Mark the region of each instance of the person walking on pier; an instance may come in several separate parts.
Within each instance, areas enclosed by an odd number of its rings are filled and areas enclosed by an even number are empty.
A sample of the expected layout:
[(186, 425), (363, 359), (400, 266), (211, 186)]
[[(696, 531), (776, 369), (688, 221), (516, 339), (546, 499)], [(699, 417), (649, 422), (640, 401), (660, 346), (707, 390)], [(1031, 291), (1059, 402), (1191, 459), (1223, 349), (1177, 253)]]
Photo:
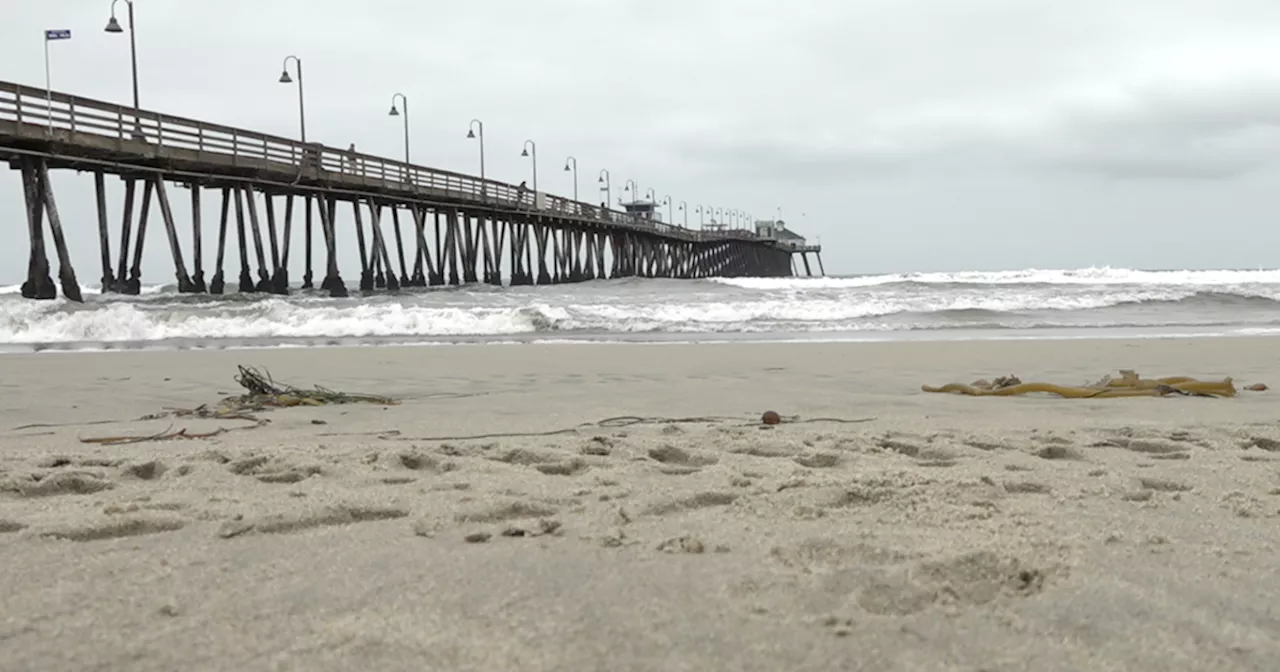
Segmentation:
[(347, 152), (349, 156), (345, 157), (342, 161), (342, 171), (356, 174), (359, 172), (358, 165), (359, 160), (357, 156), (356, 147), (355, 143), (351, 143), (348, 148)]

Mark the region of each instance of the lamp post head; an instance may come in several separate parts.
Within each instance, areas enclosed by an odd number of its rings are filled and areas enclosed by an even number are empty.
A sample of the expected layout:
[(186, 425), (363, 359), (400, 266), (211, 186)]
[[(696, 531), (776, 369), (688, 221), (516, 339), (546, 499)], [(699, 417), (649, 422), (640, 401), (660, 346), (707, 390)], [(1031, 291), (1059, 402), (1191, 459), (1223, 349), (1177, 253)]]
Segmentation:
[(114, 15), (112, 15), (109, 20), (109, 21), (104, 30), (109, 33), (122, 33), (123, 29)]
[(569, 172), (571, 170), (570, 165), (569, 163), (566, 163), (564, 169), (565, 172)]
[(605, 181), (603, 174), (598, 177), (598, 183), (602, 184), (606, 182)]
[(393, 103), (388, 114), (391, 116), (399, 116), (400, 113), (394, 103)]
[(469, 130), (466, 136), (469, 139), (475, 139), (476, 137), (474, 130)]
[(522, 150), (521, 156), (524, 157), (528, 157), (529, 155), (527, 148)]
[(282, 74), (278, 82), (288, 84), (293, 82), (293, 80), (287, 71), (288, 70), (282, 70)]

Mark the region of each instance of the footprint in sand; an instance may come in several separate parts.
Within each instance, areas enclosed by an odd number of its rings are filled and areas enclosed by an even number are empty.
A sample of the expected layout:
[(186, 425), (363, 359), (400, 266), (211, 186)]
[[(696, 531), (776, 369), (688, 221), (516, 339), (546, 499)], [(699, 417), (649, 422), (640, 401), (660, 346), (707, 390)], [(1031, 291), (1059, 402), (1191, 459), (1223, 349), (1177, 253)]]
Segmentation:
[(665, 540), (657, 545), (656, 550), (666, 553), (704, 554), (706, 550), (706, 546), (704, 542), (695, 536), (687, 535), (679, 537)]
[(730, 505), (739, 499), (739, 495), (735, 493), (719, 492), (704, 492), (691, 496), (652, 504), (642, 512), (648, 515), (662, 516), (699, 509)]
[(1192, 486), (1179, 482), (1168, 480), (1152, 478), (1138, 478), (1140, 485), (1145, 490), (1160, 492), (1173, 492), (1171, 493), (1186, 492), (1192, 490)]
[(1043, 591), (1046, 574), (1039, 569), (1023, 566), (1018, 560), (987, 551), (979, 551), (936, 561), (921, 562), (912, 567), (886, 572), (859, 591), (855, 602), (870, 614), (904, 616), (920, 612), (938, 603), (954, 606), (976, 606), (988, 604), (1002, 597), (1026, 598)]
[(819, 452), (815, 452), (797, 456), (793, 458), (796, 463), (807, 468), (822, 469), (838, 467), (841, 461), (841, 457), (838, 453)]
[(23, 497), (41, 497), (65, 495), (78, 495), (91, 494), (116, 488), (115, 482), (107, 480), (99, 473), (84, 471), (60, 471), (52, 473), (37, 473), (22, 477), (11, 478), (0, 484), (0, 491), (13, 492)]
[(975, 438), (969, 438), (962, 441), (964, 445), (980, 450), (988, 452), (997, 451), (1006, 451), (1011, 449), (1007, 443), (1000, 441)]
[(1134, 452), (1150, 455), (1156, 455), (1189, 452), (1194, 446), (1181, 442), (1158, 438), (1132, 438), (1118, 437), (1101, 442), (1094, 446), (1107, 447), (1117, 447)]
[(558, 509), (542, 503), (518, 500), (513, 500), (483, 507), (459, 512), (454, 517), (457, 523), (495, 523), (521, 519), (538, 518), (545, 518), (553, 516), (558, 513)]
[(840, 509), (875, 505), (898, 498), (901, 494), (897, 488), (857, 484), (843, 489), (821, 505), (827, 508)]
[(320, 527), (355, 524), (361, 522), (384, 521), (407, 517), (410, 513), (403, 508), (360, 505), (335, 505), (312, 512), (298, 513), (269, 514), (256, 519), (243, 519), (228, 521), (221, 526), (218, 532), (219, 537), (226, 539), (250, 533), (269, 534), (290, 533)]
[(188, 522), (184, 519), (168, 516), (133, 516), (126, 518), (118, 518), (108, 519), (98, 522), (52, 529), (41, 533), (42, 537), (81, 542), (140, 536), (180, 530), (185, 527)]
[(734, 454), (738, 454), (764, 458), (792, 458), (803, 452), (803, 444), (796, 442), (774, 441), (757, 441), (745, 447), (737, 447), (729, 451)]
[(914, 442), (904, 440), (890, 437), (884, 437), (876, 440), (876, 445), (880, 448), (901, 454), (908, 457), (918, 457), (923, 449), (922, 446)]
[(589, 466), (585, 460), (576, 457), (562, 462), (540, 464), (534, 465), (534, 468), (541, 473), (548, 475), (563, 476), (570, 476), (579, 474), (587, 470)]
[(160, 477), (166, 470), (166, 466), (158, 460), (152, 460), (144, 462), (127, 464), (121, 469), (124, 476), (141, 480), (153, 480)]
[(282, 458), (270, 458), (266, 456), (255, 456), (233, 462), (228, 465), (228, 469), (234, 474), (246, 476), (252, 476), (263, 483), (280, 484), (297, 483), (315, 475), (319, 475), (323, 471), (319, 465), (296, 463), (290, 460)]
[(1256, 448), (1268, 452), (1280, 452), (1280, 441), (1265, 437), (1256, 436), (1249, 439), (1241, 446), (1246, 449), (1251, 448)]
[(440, 474), (455, 471), (459, 468), (458, 464), (451, 460), (445, 460), (417, 449), (397, 453), (393, 458), (398, 465), (406, 469), (417, 471), (425, 471)]
[(1081, 461), (1085, 459), (1083, 454), (1071, 444), (1051, 444), (1033, 452), (1036, 457), (1047, 460)]
[(719, 458), (713, 455), (691, 452), (669, 444), (664, 444), (648, 451), (648, 456), (655, 461), (667, 465), (699, 468), (718, 464)]
[(1046, 484), (1028, 481), (1010, 481), (1003, 484), (1005, 491), (1012, 494), (1052, 494), (1052, 488)]
[(790, 546), (778, 546), (771, 549), (770, 558), (784, 567), (796, 571), (807, 573), (865, 565), (880, 566), (899, 563), (913, 558), (909, 554), (892, 549), (863, 543), (844, 543), (832, 538), (811, 538)]
[(584, 455), (603, 457), (611, 455), (615, 443), (613, 439), (603, 436), (594, 436), (581, 446), (580, 452)]
[(559, 462), (565, 455), (524, 449), (513, 449), (488, 459), (513, 465), (530, 466)]

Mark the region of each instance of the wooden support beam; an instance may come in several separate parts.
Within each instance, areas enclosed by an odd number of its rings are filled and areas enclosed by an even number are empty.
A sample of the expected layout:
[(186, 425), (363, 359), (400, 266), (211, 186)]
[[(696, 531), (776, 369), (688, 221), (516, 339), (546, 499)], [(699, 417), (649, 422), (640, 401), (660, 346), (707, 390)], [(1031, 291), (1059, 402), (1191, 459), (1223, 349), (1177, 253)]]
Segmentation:
[(335, 219), (337, 206), (336, 199), (331, 195), (327, 199), (322, 199), (319, 205), (322, 227), (325, 233), (327, 248), (327, 265), (326, 276), (322, 282), (322, 289), (328, 290), (332, 298), (342, 298), (350, 295), (339, 273), (336, 255), (336, 237), (333, 224)]
[(352, 202), (361, 266), (361, 274), (359, 284), (359, 291), (364, 292), (372, 291), (375, 286), (375, 279), (371, 261), (368, 254), (362, 215), (359, 201)]
[(231, 188), (224, 186), (221, 191), (221, 203), (219, 231), (215, 264), (215, 273), (209, 284), (209, 293), (215, 295), (222, 295), (225, 290), (224, 261), (225, 256), (227, 232), (231, 199)]
[(371, 227), (373, 235), (374, 253), (383, 263), (387, 269), (387, 273), (385, 277), (385, 288), (389, 291), (396, 291), (400, 290), (400, 284), (391, 268), (391, 261), (381, 227), (381, 205), (370, 199), (369, 204), (371, 215)]
[[(287, 282), (283, 287), (279, 284), (281, 276), (281, 260), (274, 205), (275, 201), (274, 194), (263, 190), (266, 219), (266, 225), (271, 264), (267, 279), (268, 291), (273, 294), (283, 295), (288, 294)], [(292, 207), (291, 199), (288, 206)]]
[(240, 265), (240, 270), (237, 290), (241, 293), (254, 293), (258, 290), (250, 271), (250, 263), (248, 253), (248, 245), (246, 231), (246, 220), (244, 208), (244, 188), (238, 185), (233, 188), (235, 203), (235, 212)]
[(132, 263), (129, 270), (129, 277), (125, 284), (123, 293), (136, 296), (140, 294), (141, 282), (141, 260), (145, 246), (147, 225), (149, 221), (150, 207), (155, 185), (148, 179), (144, 184), (141, 207), (134, 246)]
[[(399, 283), (402, 286), (412, 286), (411, 279), (408, 274), (405, 259), (403, 239), (400, 225), (399, 210), (397, 206), (393, 203), (390, 207), (391, 214), (400, 272)], [(392, 272), (388, 269), (388, 276)]]
[(151, 179), (154, 185), (174, 264), (176, 279), (179, 293), (191, 293), (195, 291), (194, 287), (186, 268), (177, 232), (176, 225), (163, 178), (155, 174)]
[(267, 265), (257, 208), (256, 207), (256, 191), (252, 185), (245, 185), (243, 189), (256, 259), (258, 267), (258, 281), (255, 285), (255, 292), (271, 292), (271, 273), (267, 269)]
[(428, 286), (428, 281), (435, 278), (438, 273), (430, 255), (430, 247), (425, 237), (426, 215), (425, 207), (412, 206), (412, 212), (414, 217), (415, 235), (417, 240), (418, 256), (415, 262), (415, 276), (416, 286), (423, 287)]
[(136, 193), (137, 179), (130, 176), (125, 178), (125, 192), (121, 231), (121, 239), (117, 269), (117, 274), (112, 290), (117, 293), (124, 293), (127, 286), (127, 271), (131, 238), (131, 231)]
[(312, 196), (308, 194), (304, 198), (304, 220), (305, 232), (304, 245), (305, 263), (304, 272), (301, 289), (312, 289), (314, 285), (313, 267), (312, 263), (313, 257), (313, 237)]
[(41, 160), (38, 165), (39, 175), (43, 191), (43, 199), (60, 265), (59, 274), (60, 283), (64, 297), (75, 302), (83, 302), (80, 288), (67, 247), (65, 238), (48, 169), (47, 162)]
[(96, 170), (94, 176), (100, 250), (102, 270), (101, 290), (104, 294), (112, 291), (115, 279), (115, 275), (110, 256), (110, 249), (107, 200), (105, 184), (105, 173), (101, 170)]
[(194, 293), (207, 293), (207, 288), (204, 277), (203, 262), (203, 238), (201, 198), (202, 186), (199, 182), (193, 181), (189, 185), (191, 192), (193, 261), (194, 266), (191, 279)]
[[(292, 223), (294, 214), (295, 195), (291, 193), (286, 194), (284, 220), (282, 235), (282, 247), (272, 278), (272, 292), (281, 295), (289, 295), (289, 283), (288, 272), (291, 244)], [(272, 229), (274, 239), (275, 226), (273, 209), (268, 200), (268, 226)]]
[(51, 279), (43, 232), (43, 221), (45, 210), (45, 192), (34, 159), (25, 158), (20, 161), (28, 223), (29, 245), (29, 258), (27, 279), (20, 288), (21, 294), (24, 298), (44, 300), (56, 299), (56, 289)]

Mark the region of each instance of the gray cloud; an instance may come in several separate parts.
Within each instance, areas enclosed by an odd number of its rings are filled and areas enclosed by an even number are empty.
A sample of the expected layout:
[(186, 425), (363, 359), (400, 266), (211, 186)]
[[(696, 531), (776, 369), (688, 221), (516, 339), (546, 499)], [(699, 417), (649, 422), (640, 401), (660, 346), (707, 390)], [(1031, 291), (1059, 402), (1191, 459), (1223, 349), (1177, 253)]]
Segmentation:
[[(472, 116), (485, 120), (489, 176), (514, 182), (529, 178), (530, 164), (518, 154), (525, 138), (538, 141), (540, 186), (559, 194), (573, 193), (563, 158), (578, 157), (583, 200), (597, 200), (595, 174), (609, 168), (616, 193), (627, 178), (674, 199), (764, 214), (805, 212), (804, 232), (823, 239), (831, 272), (1070, 265), (1251, 266), (1275, 263), (1264, 251), (1280, 248), (1269, 185), (1280, 170), (1280, 50), (1272, 26), (1280, 25), (1280, 5), (1266, 0), (1101, 0), (892, 0), (698, 1), (479, 0), (445, 4), (387, 0), (356, 5), (325, 0), (137, 2), (143, 107), (294, 137), (297, 133), (296, 90), (275, 82), (284, 55), (297, 53), (305, 63), (309, 136), (324, 143), (399, 157), (400, 121), (385, 116), (392, 92), (409, 95), (415, 160), (441, 168), (476, 173), (478, 146), (463, 137)], [(43, 86), (40, 30), (72, 27), (75, 39), (53, 48), (54, 88), (127, 103), (129, 86), (127, 38), (103, 33), (108, 0), (36, 2), (0, 25), (0, 79)], [(83, 178), (60, 176), (57, 183), (83, 277), (95, 257), (91, 194)], [(0, 174), (0, 222), (22, 221), (18, 177)], [(17, 281), (26, 267), (23, 246), (0, 248), (0, 282)], [(167, 270), (158, 230), (145, 263)], [(1218, 234), (1212, 241), (1196, 238), (1208, 226)]]

